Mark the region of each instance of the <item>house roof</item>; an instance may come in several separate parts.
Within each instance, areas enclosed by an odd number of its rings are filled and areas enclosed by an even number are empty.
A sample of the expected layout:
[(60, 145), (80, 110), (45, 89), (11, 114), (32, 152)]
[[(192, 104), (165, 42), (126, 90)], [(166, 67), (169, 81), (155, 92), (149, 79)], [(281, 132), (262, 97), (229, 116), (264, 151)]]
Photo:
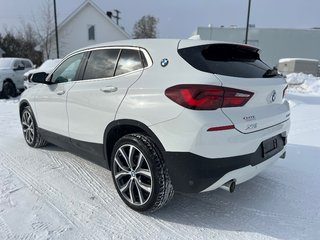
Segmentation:
[(58, 25), (58, 29), (60, 30), (62, 28), (74, 17), (83, 9), (88, 5), (90, 5), (99, 13), (111, 24), (115, 27), (126, 36), (130, 39), (130, 35), (125, 31), (111, 19), (107, 16), (105, 12), (100, 9), (92, 0), (86, 0), (76, 9), (63, 21)]

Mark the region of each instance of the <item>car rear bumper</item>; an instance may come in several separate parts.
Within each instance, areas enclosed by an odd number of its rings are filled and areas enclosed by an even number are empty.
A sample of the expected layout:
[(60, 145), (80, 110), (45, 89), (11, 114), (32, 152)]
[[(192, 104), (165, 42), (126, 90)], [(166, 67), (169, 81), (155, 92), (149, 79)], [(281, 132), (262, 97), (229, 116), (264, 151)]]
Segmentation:
[[(207, 158), (192, 153), (182, 152), (166, 152), (164, 155), (171, 179), (175, 190), (181, 192), (194, 193), (213, 190), (232, 180), (238, 184), (250, 179), (259, 173), (269, 165), (285, 154), (286, 136), (280, 134), (261, 143), (256, 151), (249, 154), (239, 156), (220, 158)], [(275, 149), (267, 145), (273, 144), (274, 143), (277, 145)]]

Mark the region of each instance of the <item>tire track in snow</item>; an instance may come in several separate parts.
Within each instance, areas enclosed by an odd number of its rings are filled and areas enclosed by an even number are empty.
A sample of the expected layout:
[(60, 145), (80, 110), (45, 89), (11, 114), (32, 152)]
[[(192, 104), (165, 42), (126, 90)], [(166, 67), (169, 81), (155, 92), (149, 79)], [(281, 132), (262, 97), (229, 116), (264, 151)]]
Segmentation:
[[(68, 155), (68, 159), (63, 163), (66, 167), (66, 171), (73, 174), (67, 174), (66, 177), (72, 182), (79, 187), (85, 190), (89, 188), (89, 190), (93, 190), (93, 194), (89, 192), (94, 198), (98, 197), (103, 204), (104, 209), (108, 214), (112, 216), (115, 210), (119, 207), (118, 204), (113, 203), (118, 200), (114, 196), (116, 192), (111, 185), (112, 189), (113, 195), (110, 195), (110, 191), (108, 191), (108, 187), (103, 180), (99, 179), (93, 172), (87, 169), (87, 165), (93, 163), (86, 162), (82, 159), (80, 159), (75, 156), (71, 155), (71, 153), (65, 153)], [(60, 161), (60, 157), (66, 157), (61, 154), (57, 154), (48, 152), (47, 154), (50, 159), (54, 161)], [(128, 222), (124, 220), (128, 217), (123, 215), (119, 219), (123, 224), (127, 224)], [(104, 227), (106, 225), (102, 219), (99, 225), (100, 227)], [(106, 206), (111, 204), (116, 205), (111, 208)], [(120, 228), (115, 230), (121, 230), (123, 227), (118, 227)], [(121, 212), (118, 213), (121, 214)]]
[[(30, 149), (30, 151), (38, 151), (55, 163), (47, 167), (44, 163), (42, 167), (36, 170), (48, 172), (50, 167), (52, 171), (58, 172), (71, 182), (89, 194), (93, 195), (94, 199), (91, 205), (84, 201), (76, 203), (83, 207), (69, 204), (69, 209), (61, 209), (61, 206), (53, 204), (53, 208), (65, 215), (78, 227), (80, 227), (79, 222), (82, 223), (84, 218), (90, 218), (88, 212), (94, 212), (95, 223), (92, 227), (98, 232), (106, 233), (111, 231), (117, 233), (120, 237), (131, 238), (134, 236), (141, 237), (141, 229), (148, 227), (147, 231), (144, 231), (143, 236), (145, 239), (152, 238), (153, 234), (160, 231), (170, 232), (172, 236), (183, 238), (187, 237), (178, 233), (174, 226), (169, 222), (168, 223), (160, 219), (153, 218), (154, 221), (150, 221), (150, 216), (137, 213), (128, 208), (121, 200), (114, 188), (110, 175), (106, 178), (106, 174), (112, 174), (107, 170), (97, 171), (98, 166), (92, 163), (82, 159), (68, 152), (59, 152), (42, 149)], [(48, 202), (54, 202), (50, 198), (58, 198), (59, 202), (63, 201), (67, 202), (71, 200), (66, 198), (55, 188), (47, 184), (39, 183), (35, 186), (30, 179), (28, 184), (34, 188), (42, 194), (46, 194)], [(130, 231), (124, 231), (123, 226), (130, 226)], [(31, 176), (34, 166), (27, 164), (30, 169)], [(111, 224), (105, 224), (108, 218), (112, 219)], [(102, 215), (99, 209), (103, 209), (104, 214)], [(12, 161), (16, 161), (16, 157), (12, 157)], [(68, 214), (70, 211), (78, 215)], [(45, 193), (48, 189), (52, 194)], [(96, 172), (102, 176), (98, 176), (94, 173)], [(37, 159), (43, 158), (38, 156)], [(51, 168), (55, 166), (55, 170)], [(97, 199), (100, 203), (96, 203)]]
[(69, 216), (61, 211), (60, 208), (55, 205), (51, 200), (55, 198), (61, 199), (62, 198), (63, 199), (63, 196), (56, 189), (42, 181), (40, 183), (39, 179), (32, 176), (32, 172), (31, 174), (28, 173), (28, 169), (24, 166), (19, 166), (19, 163), (17, 163), (15, 158), (11, 157), (11, 155), (7, 154), (2, 151), (0, 153), (0, 158), (8, 160), (6, 161), (5, 167), (9, 169), (10, 171), (14, 173), (19, 177), (21, 181), (25, 183), (30, 189), (32, 191), (43, 198), (49, 206), (56, 210), (57, 213), (63, 218), (69, 222), (72, 227), (76, 227), (77, 225)]
[(11, 239), (13, 238), (13, 234), (9, 227), (7, 225), (3, 218), (1, 216), (1, 211), (0, 213), (0, 239), (7, 240), (7, 239)]
[[(69, 156), (66, 160), (68, 166), (56, 170), (63, 171), (67, 169), (66, 174), (69, 178), (71, 172), (74, 176), (74, 182), (82, 182), (83, 178), (90, 178), (86, 180), (86, 182), (96, 195), (103, 204), (97, 207), (103, 207), (104, 210), (108, 215), (121, 222), (121, 224), (112, 224), (112, 230), (117, 233), (123, 233), (119, 236), (129, 238), (135, 235), (137, 236), (141, 236), (140, 230), (149, 224), (151, 231), (150, 236), (151, 238), (151, 233), (156, 232), (157, 226), (152, 226), (148, 220), (148, 217), (141, 218), (141, 215), (126, 208), (116, 194), (115, 190), (113, 190), (115, 197), (110, 198), (110, 192), (108, 192), (106, 186), (102, 186), (101, 182), (95, 182), (89, 173), (83, 170), (83, 163), (78, 163), (83, 159), (76, 159), (75, 162), (70, 161)], [(33, 172), (29, 170), (30, 164), (26, 166), (19, 166), (24, 159), (19, 159), (3, 152), (0, 155), (1, 158), (9, 159), (11, 163), (15, 162), (14, 167), (10, 165), (10, 170), (18, 175), (29, 186), (39, 195), (44, 196), (48, 203), (49, 203), (75, 226), (80, 227), (83, 217), (77, 218), (77, 215), (70, 215), (69, 211), (80, 213), (87, 213), (89, 209), (90, 205), (86, 204), (82, 207), (77, 206), (76, 211), (74, 204), (68, 205), (67, 209), (62, 210), (61, 207), (54, 203), (53, 199), (59, 199), (59, 201), (68, 202), (68, 199), (61, 194), (57, 189), (43, 181), (39, 182), (40, 179), (32, 176)], [(105, 233), (110, 231), (110, 226), (106, 225), (106, 220), (103, 218), (105, 214), (100, 216), (96, 215), (97, 219), (94, 219), (98, 222), (92, 226)], [(130, 228), (130, 232), (123, 231), (123, 226), (129, 226), (134, 224), (135, 228)], [(76, 175), (71, 169), (77, 168)], [(107, 202), (106, 200), (109, 195), (109, 199)], [(97, 188), (96, 184), (101, 186)], [(97, 212), (97, 209), (91, 209)], [(144, 233), (144, 235), (149, 235), (148, 233)], [(32, 164), (30, 169), (33, 169)], [(156, 228), (154, 231), (151, 229)], [(90, 236), (91, 239), (94, 236)]]
[[(75, 170), (74, 174), (68, 176), (68, 178), (78, 186), (83, 186), (83, 179), (87, 185), (90, 189), (94, 190), (94, 194), (103, 202), (104, 209), (111, 215), (116, 211), (116, 215), (120, 216), (119, 220), (125, 225), (129, 225), (135, 223), (137, 229), (141, 229), (148, 224), (151, 228), (153, 227), (148, 220), (148, 216), (143, 216), (147, 219), (143, 222), (140, 215), (136, 216), (132, 216), (133, 212), (125, 207), (125, 215), (123, 207), (118, 205), (124, 205), (121, 200), (113, 186), (106, 186), (105, 182), (95, 175), (93, 169), (89, 169), (90, 166), (96, 164), (78, 158), (78, 157), (70, 153), (65, 153), (69, 155), (64, 164), (68, 166), (66, 167), (71, 170)], [(169, 223), (157, 219), (157, 229), (159, 225), (167, 231), (169, 231), (178, 236), (182, 238), (186, 238), (188, 237), (177, 233), (175, 228)], [(60, 157), (61, 153), (55, 154), (56, 153), (47, 152), (48, 157), (54, 161), (58, 161), (61, 163)], [(111, 207), (111, 213), (109, 207), (106, 206), (111, 204), (116, 206)], [(114, 197), (110, 197), (110, 190), (112, 191)], [(112, 173), (106, 170), (108, 175)], [(105, 224), (100, 224), (101, 227), (105, 226)], [(117, 203), (113, 204), (115, 200)], [(136, 218), (140, 218), (139, 220)]]

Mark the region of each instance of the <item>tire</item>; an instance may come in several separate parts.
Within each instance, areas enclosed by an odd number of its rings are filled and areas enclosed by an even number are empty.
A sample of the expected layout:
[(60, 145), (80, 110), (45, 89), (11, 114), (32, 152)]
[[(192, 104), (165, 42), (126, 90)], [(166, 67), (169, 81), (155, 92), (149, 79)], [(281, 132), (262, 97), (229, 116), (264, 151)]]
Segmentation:
[(162, 156), (156, 146), (148, 136), (137, 134), (130, 134), (123, 137), (117, 141), (113, 149), (111, 161), (111, 168), (113, 180), (117, 191), (123, 201), (132, 209), (139, 212), (153, 212), (159, 209), (168, 203), (172, 199), (174, 192), (169, 175), (168, 171), (164, 163)]
[(35, 148), (39, 148), (47, 145), (47, 141), (42, 138), (38, 131), (38, 129), (36, 121), (30, 106), (28, 106), (23, 109), (22, 113), (21, 122), (23, 133), (26, 143), (30, 146)]
[(10, 97), (16, 97), (17, 95), (17, 90), (14, 84), (10, 81), (6, 81), (5, 83), (4, 81), (2, 92), (2, 97), (6, 99), (8, 99)]

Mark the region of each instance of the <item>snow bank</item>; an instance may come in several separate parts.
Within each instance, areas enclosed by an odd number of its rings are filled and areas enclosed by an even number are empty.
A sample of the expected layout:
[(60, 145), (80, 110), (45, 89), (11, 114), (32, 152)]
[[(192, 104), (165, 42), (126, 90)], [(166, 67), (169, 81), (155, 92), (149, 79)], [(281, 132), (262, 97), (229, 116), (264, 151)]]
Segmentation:
[(294, 73), (287, 75), (286, 79), (289, 85), (288, 89), (287, 91), (291, 93), (306, 93), (314, 95), (320, 95), (320, 77), (314, 77), (314, 76), (309, 74), (309, 75), (302, 73)]

